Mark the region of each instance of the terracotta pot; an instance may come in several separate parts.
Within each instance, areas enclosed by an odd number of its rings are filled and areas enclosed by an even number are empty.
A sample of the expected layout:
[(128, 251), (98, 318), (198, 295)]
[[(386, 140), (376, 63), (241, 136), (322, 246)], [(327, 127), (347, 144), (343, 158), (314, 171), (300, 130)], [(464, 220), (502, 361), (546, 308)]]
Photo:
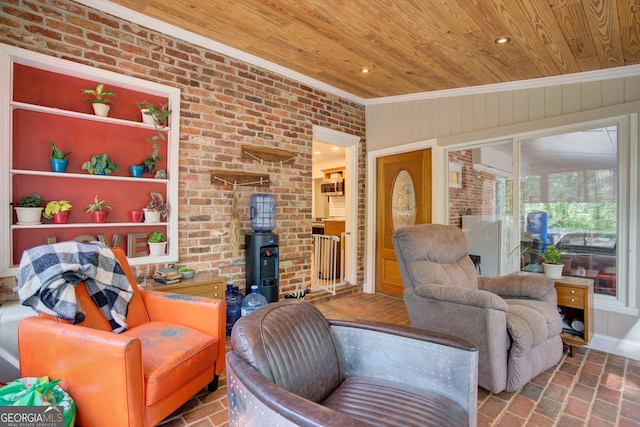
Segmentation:
[(67, 223), (70, 212), (68, 209), (67, 211), (63, 211), (55, 213), (52, 214), (52, 218), (54, 223), (57, 224), (65, 224)]
[(91, 212), (94, 223), (105, 223), (109, 212), (105, 210), (101, 210), (103, 211), (95, 211)]

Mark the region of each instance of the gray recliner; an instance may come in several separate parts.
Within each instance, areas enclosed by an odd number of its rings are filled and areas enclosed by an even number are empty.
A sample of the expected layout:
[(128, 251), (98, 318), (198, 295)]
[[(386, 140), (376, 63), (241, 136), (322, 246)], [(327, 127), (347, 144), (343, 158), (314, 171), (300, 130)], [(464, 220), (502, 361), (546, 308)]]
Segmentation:
[(422, 224), (397, 229), (392, 237), (404, 287), (404, 299), (412, 326), (419, 328), (460, 337), (475, 344), (479, 351), (478, 385), (495, 393), (503, 391), (516, 391), (536, 376), (558, 363), (564, 353), (561, 339), (562, 321), (557, 310), (557, 298), (553, 281), (543, 276), (513, 274), (491, 278), (479, 276), (468, 254), (468, 244), (464, 233), (457, 227), (435, 224)]
[(281, 300), (254, 311), (238, 320), (232, 331), (231, 343), (233, 348), (226, 356), (227, 384), (229, 407), (229, 425), (233, 427), (258, 426), (388, 427), (475, 426), (477, 421), (477, 348), (461, 339), (430, 333), (411, 327), (371, 322), (328, 321), (317, 308), (300, 300)]

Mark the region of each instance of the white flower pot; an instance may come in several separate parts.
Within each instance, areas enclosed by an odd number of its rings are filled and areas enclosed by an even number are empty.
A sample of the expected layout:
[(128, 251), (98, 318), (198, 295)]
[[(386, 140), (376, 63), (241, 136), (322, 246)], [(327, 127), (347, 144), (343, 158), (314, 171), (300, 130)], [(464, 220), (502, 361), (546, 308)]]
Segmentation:
[(146, 208), (143, 209), (144, 213), (144, 222), (147, 223), (159, 223), (161, 218), (160, 213), (157, 211), (151, 211)]
[(17, 223), (20, 225), (32, 225), (41, 223), (41, 217), (43, 209), (42, 207), (15, 207), (16, 212), (17, 216)]
[(543, 263), (544, 272), (546, 277), (552, 278), (554, 279), (558, 279), (562, 278), (562, 272), (564, 265), (562, 264), (551, 264)]
[(152, 256), (161, 256), (165, 254), (166, 246), (167, 246), (167, 242), (162, 242), (156, 243), (148, 242), (149, 250), (149, 255)]
[(102, 117), (107, 117), (110, 109), (110, 107), (108, 104), (98, 103), (93, 103), (93, 108), (95, 115)]
[(146, 114), (149, 110), (147, 109), (142, 109), (140, 110), (142, 117), (142, 119), (143, 123), (151, 125), (154, 125), (154, 118), (152, 115)]

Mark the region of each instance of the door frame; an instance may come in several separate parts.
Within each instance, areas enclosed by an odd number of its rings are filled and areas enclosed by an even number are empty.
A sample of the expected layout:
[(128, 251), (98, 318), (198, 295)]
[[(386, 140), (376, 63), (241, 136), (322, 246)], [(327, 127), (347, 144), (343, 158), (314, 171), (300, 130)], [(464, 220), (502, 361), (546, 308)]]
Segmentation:
[(435, 201), (445, 200), (446, 196), (444, 175), (442, 163), (443, 149), (437, 145), (437, 138), (376, 150), (367, 153), (367, 180), (366, 184), (367, 192), (366, 198), (365, 241), (364, 274), (363, 293), (375, 293), (375, 267), (376, 221), (377, 217), (376, 206), (376, 198), (377, 190), (376, 173), (377, 158), (381, 157), (431, 148), (432, 158), (432, 223), (446, 223), (446, 216), (442, 215), (443, 209), (434, 209)]
[(348, 236), (349, 243), (346, 247), (345, 255), (346, 263), (344, 267), (344, 279), (352, 284), (357, 284), (357, 270), (358, 228), (358, 178), (359, 174), (358, 161), (358, 146), (361, 138), (351, 134), (316, 125), (312, 125), (313, 133), (313, 140), (324, 143), (345, 147), (345, 163), (346, 169), (345, 190), (345, 232)]

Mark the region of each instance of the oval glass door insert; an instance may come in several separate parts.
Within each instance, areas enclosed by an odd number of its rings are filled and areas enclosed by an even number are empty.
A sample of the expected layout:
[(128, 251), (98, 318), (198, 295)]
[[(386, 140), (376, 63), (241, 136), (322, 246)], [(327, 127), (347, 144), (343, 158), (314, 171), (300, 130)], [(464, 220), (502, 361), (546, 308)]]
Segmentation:
[(415, 223), (416, 213), (415, 191), (413, 181), (409, 173), (405, 170), (402, 170), (396, 175), (392, 189), (392, 196), (391, 207), (392, 223), (395, 230)]

